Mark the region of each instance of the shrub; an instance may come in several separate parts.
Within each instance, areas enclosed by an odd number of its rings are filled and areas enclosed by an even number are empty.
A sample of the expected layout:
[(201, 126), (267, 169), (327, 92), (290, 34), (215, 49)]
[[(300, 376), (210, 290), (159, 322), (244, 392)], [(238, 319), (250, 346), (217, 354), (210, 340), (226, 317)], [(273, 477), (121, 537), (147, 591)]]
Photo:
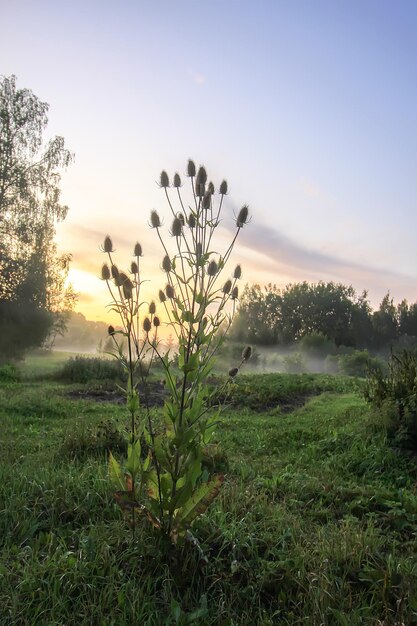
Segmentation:
[(339, 355), (338, 366), (339, 373), (350, 376), (366, 377), (369, 368), (378, 369), (382, 372), (386, 369), (385, 362), (381, 359), (370, 356), (367, 350), (355, 351), (350, 354)]
[(371, 367), (368, 374), (364, 394), (366, 399), (374, 408), (374, 414), (382, 416), (389, 435), (396, 438), (401, 445), (417, 449), (417, 352), (405, 350), (397, 355), (392, 354), (389, 363), (389, 368), (387, 376), (379, 368)]
[(318, 332), (306, 335), (300, 339), (298, 346), (299, 345), (300, 350), (309, 356), (316, 357), (324, 357), (335, 352), (336, 348), (335, 342), (322, 333)]
[(121, 380), (123, 376), (123, 369), (119, 362), (109, 359), (94, 357), (85, 357), (77, 356), (74, 358), (70, 358), (64, 365), (58, 374), (59, 378), (71, 383), (86, 383), (95, 380)]

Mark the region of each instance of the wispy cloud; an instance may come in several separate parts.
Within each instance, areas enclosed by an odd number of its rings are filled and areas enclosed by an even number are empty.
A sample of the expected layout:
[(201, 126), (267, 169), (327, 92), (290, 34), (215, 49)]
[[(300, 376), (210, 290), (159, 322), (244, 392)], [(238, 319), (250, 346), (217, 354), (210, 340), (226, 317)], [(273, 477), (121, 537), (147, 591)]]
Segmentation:
[(260, 258), (264, 258), (268, 274), (276, 273), (278, 284), (280, 276), (290, 276), (297, 281), (305, 280), (309, 281), (330, 280), (338, 281), (353, 285), (357, 289), (369, 289), (378, 298), (389, 290), (397, 297), (407, 297), (415, 300), (416, 286), (416, 277), (408, 276), (392, 269), (367, 265), (352, 259), (343, 258), (301, 245), (283, 233), (262, 224), (252, 222), (242, 230), (239, 241), (249, 251), (256, 253), (256, 264), (259, 271)]

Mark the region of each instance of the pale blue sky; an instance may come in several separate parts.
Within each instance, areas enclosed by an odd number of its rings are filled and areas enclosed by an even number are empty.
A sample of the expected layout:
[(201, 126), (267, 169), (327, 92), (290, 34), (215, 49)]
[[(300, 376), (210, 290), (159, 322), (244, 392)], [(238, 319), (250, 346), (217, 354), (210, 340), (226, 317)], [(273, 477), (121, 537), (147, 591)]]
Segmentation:
[(150, 209), (164, 207), (163, 199), (155, 184), (161, 169), (183, 173), (189, 156), (206, 165), (215, 183), (227, 176), (231, 190), (229, 211), (247, 201), (254, 218), (234, 256), (244, 262), (246, 280), (282, 284), (292, 280), (335, 280), (368, 289), (375, 305), (389, 288), (395, 298), (417, 299), (417, 109), (417, 1), (289, 1), (133, 2), (1, 1), (0, 74), (17, 74), (19, 86), (30, 88), (42, 99), (50, 103), (50, 134), (62, 134), (77, 158), (63, 180), (63, 199), (70, 205), (70, 215), (59, 231), (61, 245), (74, 253), (72, 279), (81, 293), (79, 308), (89, 316), (103, 317), (102, 295), (93, 275), (102, 260), (97, 250), (103, 234), (112, 232), (124, 251), (124, 241), (141, 240), (154, 266), (158, 248), (146, 225)]

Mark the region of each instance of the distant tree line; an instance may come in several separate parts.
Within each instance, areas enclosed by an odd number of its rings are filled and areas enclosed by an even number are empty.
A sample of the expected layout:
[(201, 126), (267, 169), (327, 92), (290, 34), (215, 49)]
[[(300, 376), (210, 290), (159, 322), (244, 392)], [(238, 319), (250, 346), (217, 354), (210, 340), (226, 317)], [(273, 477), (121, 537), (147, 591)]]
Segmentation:
[(351, 346), (356, 348), (383, 349), (402, 338), (417, 337), (417, 303), (409, 304), (405, 299), (396, 305), (388, 292), (384, 297), (376, 311), (371, 308), (366, 290), (358, 295), (353, 287), (333, 282), (322, 282), (314, 283), (302, 282), (287, 285), (283, 290), (272, 284), (262, 287), (258, 284), (246, 286), (241, 296), (239, 313), (233, 325), (232, 334), (235, 341), (247, 341), (260, 345), (290, 345), (311, 334), (321, 333), (334, 342), (336, 346)]

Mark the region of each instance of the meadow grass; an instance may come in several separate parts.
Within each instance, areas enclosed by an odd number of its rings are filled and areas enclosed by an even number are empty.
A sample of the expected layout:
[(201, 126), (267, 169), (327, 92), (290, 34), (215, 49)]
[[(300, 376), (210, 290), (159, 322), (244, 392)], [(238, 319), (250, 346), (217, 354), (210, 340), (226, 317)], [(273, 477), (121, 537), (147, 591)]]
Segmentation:
[(121, 434), (128, 419), (123, 405), (70, 398), (69, 391), (82, 388), (49, 381), (2, 384), (0, 388), (0, 596), (2, 625), (46, 625), (201, 624), (206, 625), (339, 624), (417, 624), (417, 502), (415, 461), (390, 449), (384, 433), (368, 426), (368, 410), (354, 379), (316, 376), (243, 376), (232, 390), (231, 403), (221, 416), (215, 443), (208, 448), (206, 462), (227, 476), (223, 487), (213, 506), (196, 523), (193, 531), (201, 544), (172, 548), (155, 535), (143, 519), (133, 540), (113, 500), (107, 473), (106, 447), (115, 443), (111, 430), (100, 436), (102, 425), (114, 422)]

